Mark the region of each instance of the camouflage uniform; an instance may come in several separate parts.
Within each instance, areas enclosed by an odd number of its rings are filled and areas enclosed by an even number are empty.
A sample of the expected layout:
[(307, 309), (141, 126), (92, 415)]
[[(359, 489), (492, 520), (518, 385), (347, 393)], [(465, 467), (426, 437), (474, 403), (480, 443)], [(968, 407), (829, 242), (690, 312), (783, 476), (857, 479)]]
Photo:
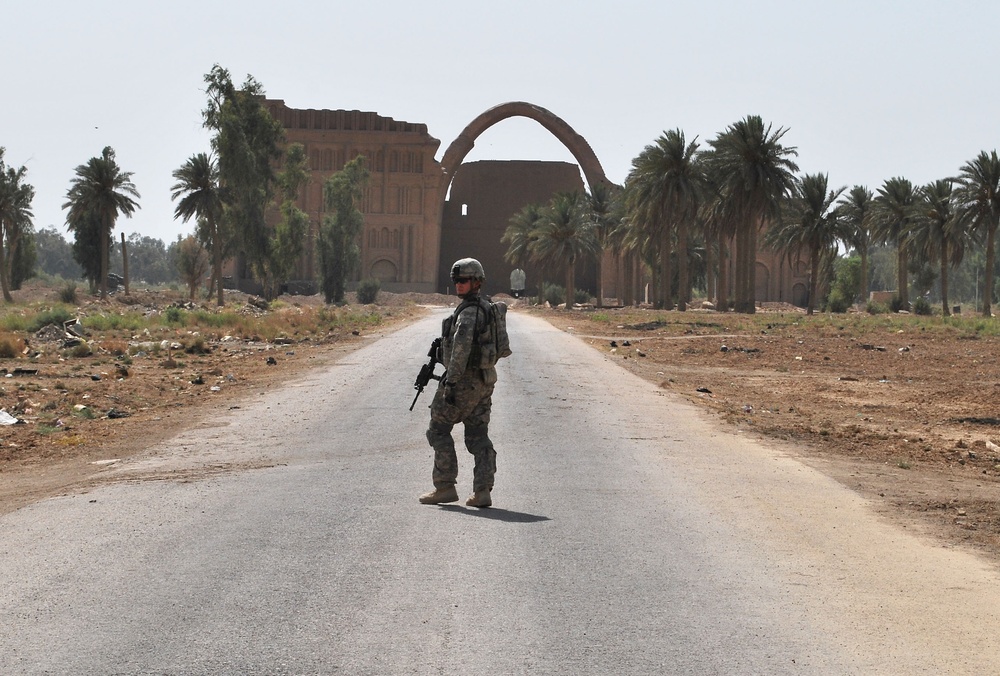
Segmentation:
[(493, 392), (497, 377), (495, 368), (480, 368), (479, 347), (473, 339), (485, 330), (489, 315), (489, 309), (477, 294), (469, 294), (453, 315), (444, 320), (442, 328), (442, 362), (446, 368), (445, 376), (439, 384), (431, 404), (431, 420), (426, 436), (435, 453), (432, 480), (437, 489), (453, 488), (458, 478), (458, 466), (454, 440), (451, 434), (453, 427), (460, 422), (464, 424), (464, 439), (467, 450), (475, 459), (473, 491), (492, 490), (496, 465), (496, 454), (488, 434)]

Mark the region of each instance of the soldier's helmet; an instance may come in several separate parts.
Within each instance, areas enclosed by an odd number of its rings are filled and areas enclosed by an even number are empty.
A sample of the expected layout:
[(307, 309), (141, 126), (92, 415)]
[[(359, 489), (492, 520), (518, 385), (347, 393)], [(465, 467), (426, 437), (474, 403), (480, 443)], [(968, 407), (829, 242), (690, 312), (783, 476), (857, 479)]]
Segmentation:
[(483, 267), (479, 261), (473, 258), (464, 258), (455, 262), (451, 269), (451, 278), (453, 282), (458, 278), (470, 278), (475, 279), (481, 282), (485, 281), (485, 272)]

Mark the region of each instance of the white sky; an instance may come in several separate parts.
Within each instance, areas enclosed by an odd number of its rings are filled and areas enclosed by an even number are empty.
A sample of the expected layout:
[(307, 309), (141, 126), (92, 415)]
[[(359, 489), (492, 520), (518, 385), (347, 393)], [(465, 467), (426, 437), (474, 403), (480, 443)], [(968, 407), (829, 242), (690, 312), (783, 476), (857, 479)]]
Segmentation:
[[(25, 166), (37, 193), (33, 207), (36, 229), (53, 225), (65, 233), (63, 203), (75, 167), (111, 145), (143, 196), (132, 220), (120, 220), (117, 230), (171, 240), (194, 229), (172, 219), (171, 172), (193, 154), (210, 149), (200, 113), (205, 103), (203, 76), (218, 62), (240, 83), (251, 73), (272, 96), (295, 108), (359, 109), (426, 126), (441, 143), (437, 159), (467, 124), (486, 109), (508, 101), (528, 101), (553, 111), (589, 141), (610, 179), (623, 182), (633, 157), (665, 130), (679, 128), (704, 142), (750, 113), (789, 130), (783, 141), (798, 148), (801, 171), (829, 173), (832, 186), (863, 184), (874, 190), (887, 178), (902, 175), (918, 185), (953, 175), (965, 161), (1000, 146), (1000, 4), (994, 0), (814, 1), (514, 0), (499, 2), (416, 0), (293, 2), (175, 0), (171, 3), (43, 0), (10, 0), (3, 8), (0, 80), (0, 139), (9, 165)], [(534, 121), (514, 117), (484, 132), (466, 161), (493, 159), (574, 160), (569, 152)]]

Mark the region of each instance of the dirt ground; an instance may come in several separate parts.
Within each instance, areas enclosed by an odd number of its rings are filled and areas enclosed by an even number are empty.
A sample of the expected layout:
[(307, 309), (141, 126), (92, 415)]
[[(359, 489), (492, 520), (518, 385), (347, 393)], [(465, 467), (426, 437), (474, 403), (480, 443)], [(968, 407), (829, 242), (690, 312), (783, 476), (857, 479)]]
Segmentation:
[(731, 426), (778, 444), (870, 500), (889, 519), (950, 546), (966, 546), (1000, 562), (1000, 359), (1000, 339), (988, 331), (977, 331), (975, 318), (966, 329), (951, 328), (940, 320), (902, 315), (873, 317), (863, 313), (809, 317), (792, 306), (773, 305), (750, 317), (712, 311), (664, 312), (626, 310), (542, 311), (550, 322), (585, 341), (636, 374), (707, 409)]
[[(642, 377), (697, 404), (744, 433), (766, 437), (871, 500), (885, 517), (948, 546), (967, 546), (1000, 563), (1000, 339), (985, 332), (936, 327), (912, 318), (872, 318), (863, 314), (808, 317), (790, 306), (763, 307), (753, 318), (700, 310), (664, 313), (638, 309), (562, 310), (523, 306), (506, 297), (515, 312), (535, 312)], [(348, 327), (330, 335), (276, 340), (211, 340), (206, 353), (135, 356), (126, 367), (102, 350), (91, 357), (64, 359), (34, 336), (28, 338), (35, 357), (0, 360), (0, 408), (24, 423), (0, 426), (0, 514), (47, 496), (80, 492), (99, 482), (108, 461), (127, 456), (239, 403), (240, 398), (286, 381), (424, 312), (421, 306), (454, 304), (449, 296), (382, 293), (377, 311), (383, 319), (378, 328)], [(179, 298), (140, 292), (126, 302), (161, 310)], [(323, 303), (319, 297), (282, 297), (285, 311)], [(116, 339), (133, 344), (149, 337), (121, 336)], [(127, 300), (113, 297), (104, 303), (111, 308)], [(28, 289), (17, 301), (45, 291)], [(98, 301), (90, 299), (80, 311), (89, 312)]]

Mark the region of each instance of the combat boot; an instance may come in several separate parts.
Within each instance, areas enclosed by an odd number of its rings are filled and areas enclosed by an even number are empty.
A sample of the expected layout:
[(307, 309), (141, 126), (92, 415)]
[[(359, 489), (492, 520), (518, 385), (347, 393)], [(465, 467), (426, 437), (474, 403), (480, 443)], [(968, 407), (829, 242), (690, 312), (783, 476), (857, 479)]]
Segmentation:
[(468, 498), (465, 504), (468, 506), (482, 508), (490, 507), (492, 504), (491, 497), (491, 493), (489, 489), (484, 489), (480, 490), (476, 490), (473, 495)]
[(419, 496), (419, 502), (423, 504), (435, 504), (455, 502), (459, 500), (457, 491), (454, 485), (441, 488), (436, 488), (432, 491)]

